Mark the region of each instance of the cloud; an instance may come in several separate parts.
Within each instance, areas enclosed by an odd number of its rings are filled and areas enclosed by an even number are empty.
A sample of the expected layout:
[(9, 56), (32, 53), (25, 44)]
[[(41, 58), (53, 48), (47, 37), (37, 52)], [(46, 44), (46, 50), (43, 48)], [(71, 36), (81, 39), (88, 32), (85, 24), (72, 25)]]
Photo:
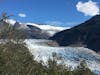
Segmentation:
[(26, 24), (35, 26), (40, 28), (41, 29), (46, 30), (50, 30), (54, 31), (55, 30), (59, 31), (60, 29), (60, 31), (65, 29), (69, 29), (71, 27), (63, 27), (59, 26), (47, 25), (44, 24), (40, 25), (32, 23), (26, 23)]
[(37, 27), (48, 33), (49, 33), (50, 36), (52, 36), (56, 33), (63, 30), (68, 29), (70, 29), (70, 27), (64, 27), (58, 26), (48, 25), (40, 24), (42, 25), (38, 24), (40, 25), (33, 23), (25, 23), (28, 25), (32, 25)]
[(72, 27), (73, 26), (80, 24), (79, 22), (66, 22), (65, 25)]
[(99, 5), (98, 7), (97, 2), (92, 2), (94, 1), (90, 0), (87, 2), (83, 2), (79, 1), (76, 6), (78, 11), (84, 13), (86, 17), (87, 16), (91, 16), (98, 15), (100, 11), (99, 9)]
[(63, 25), (64, 23), (60, 21), (47, 21), (44, 23), (51, 25)]
[(65, 26), (71, 27), (75, 25), (78, 25), (80, 23), (78, 22), (68, 22), (56, 21), (46, 21), (45, 24), (56, 26), (60, 26), (67, 27)]
[(24, 18), (26, 17), (26, 14), (22, 13), (19, 13), (18, 16)]

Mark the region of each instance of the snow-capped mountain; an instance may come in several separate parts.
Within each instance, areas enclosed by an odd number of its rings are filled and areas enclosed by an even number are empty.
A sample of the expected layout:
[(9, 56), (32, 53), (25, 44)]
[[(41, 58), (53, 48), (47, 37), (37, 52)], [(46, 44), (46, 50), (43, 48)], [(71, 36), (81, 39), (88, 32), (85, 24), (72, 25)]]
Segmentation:
[(49, 25), (43, 25), (32, 23), (26, 23), (26, 24), (35, 26), (45, 31), (46, 33), (47, 31), (50, 35), (51, 36), (52, 36), (56, 33), (63, 30), (71, 28), (69, 27), (62, 27)]
[(62, 27), (49, 25), (41, 24), (29, 23), (25, 23), (17, 22), (16, 20), (12, 19), (7, 19), (6, 22), (11, 24), (18, 28), (24, 29), (28, 29), (30, 28), (26, 25), (31, 25), (35, 27), (40, 28), (42, 31), (43, 34), (44, 32), (48, 33), (50, 37), (54, 35), (56, 33), (66, 29), (69, 29), (71, 27)]

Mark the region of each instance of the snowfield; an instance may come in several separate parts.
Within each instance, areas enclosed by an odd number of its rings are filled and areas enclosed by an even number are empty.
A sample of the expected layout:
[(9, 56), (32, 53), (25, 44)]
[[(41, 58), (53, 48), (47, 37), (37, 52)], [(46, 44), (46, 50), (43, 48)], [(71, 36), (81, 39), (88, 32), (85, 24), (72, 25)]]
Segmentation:
[(26, 44), (26, 45), (29, 49), (32, 54), (34, 55), (35, 59), (36, 60), (38, 61), (43, 60), (45, 64), (46, 62), (52, 55), (52, 53), (55, 53), (53, 52), (58, 53), (56, 54), (64, 58), (65, 63), (67, 66), (71, 66), (73, 68), (77, 67), (77, 66), (79, 63), (80, 59), (85, 59), (88, 67), (98, 75), (100, 75), (100, 55), (89, 49), (81, 47), (53, 47), (46, 45), (45, 41), (46, 42), (49, 42), (49, 40), (34, 39), (28, 39), (30, 40), (25, 40)]

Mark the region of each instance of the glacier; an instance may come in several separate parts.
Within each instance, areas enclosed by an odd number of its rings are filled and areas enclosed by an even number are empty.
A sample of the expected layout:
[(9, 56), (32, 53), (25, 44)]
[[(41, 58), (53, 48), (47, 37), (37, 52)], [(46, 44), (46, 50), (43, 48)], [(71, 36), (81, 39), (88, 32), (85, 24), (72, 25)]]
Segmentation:
[(29, 39), (25, 40), (26, 45), (29, 49), (29, 51), (33, 54), (35, 58), (34, 59), (38, 61), (42, 60), (46, 63), (48, 59), (52, 56), (52, 53), (56, 53), (60, 56), (64, 58), (64, 61), (67, 66), (71, 66), (73, 68), (77, 67), (79, 65), (80, 59), (85, 59), (88, 67), (94, 72), (98, 75), (100, 75), (100, 55), (95, 52), (94, 51), (87, 48), (81, 47), (55, 47), (49, 46), (44, 42), (49, 42), (49, 40), (37, 39)]

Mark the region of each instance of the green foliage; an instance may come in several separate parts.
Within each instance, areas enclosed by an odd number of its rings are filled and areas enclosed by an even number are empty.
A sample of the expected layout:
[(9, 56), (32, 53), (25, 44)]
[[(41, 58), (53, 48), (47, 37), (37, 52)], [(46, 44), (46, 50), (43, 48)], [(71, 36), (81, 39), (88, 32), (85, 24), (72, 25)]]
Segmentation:
[(91, 71), (87, 66), (85, 60), (83, 60), (79, 63), (81, 64), (77, 67), (78, 68), (74, 70), (74, 75), (96, 75), (92, 72)]
[(2, 28), (0, 34), (0, 39), (3, 39), (5, 41), (9, 41), (7, 42), (12, 41), (18, 44), (19, 43), (23, 43), (24, 39), (25, 41), (26, 35), (20, 30), (16, 29), (12, 26), (6, 23), (3, 24), (5, 24)]
[(48, 62), (48, 71), (49, 75), (65, 75), (68, 71), (67, 66), (66, 68), (64, 63), (58, 63), (57, 63), (59, 59), (59, 62), (60, 62), (64, 61), (60, 58), (59, 57), (56, 53), (52, 53), (52, 59), (49, 59)]
[[(64, 63), (57, 63), (59, 59), (56, 57), (51, 57), (54, 59), (49, 59), (47, 65), (48, 66), (44, 66), (42, 61), (40, 62), (35, 61), (33, 57), (27, 48), (22, 44), (17, 44), (17, 45), (12, 42), (11, 42), (4, 44), (0, 44), (0, 75), (95, 75), (89, 70), (91, 69), (89, 69), (83, 65), (83, 61), (82, 64), (81, 62), (78, 68), (73, 71), (72, 71), (67, 67), (66, 67)], [(61, 61), (63, 61), (62, 59)]]
[(0, 71), (0, 75), (20, 75), (18, 74), (23, 75), (25, 75), (23, 74), (27, 71), (26, 68), (29, 68), (25, 65), (27, 64), (28, 66), (29, 62), (28, 64), (29, 60), (28, 62), (29, 59), (31, 63), (32, 62), (32, 58), (33, 59), (30, 53), (29, 53), (27, 48), (22, 45), (15, 45), (15, 44), (11, 42), (3, 45), (0, 45), (0, 60), (3, 62), (0, 62), (1, 64), (0, 68), (1, 66)]

